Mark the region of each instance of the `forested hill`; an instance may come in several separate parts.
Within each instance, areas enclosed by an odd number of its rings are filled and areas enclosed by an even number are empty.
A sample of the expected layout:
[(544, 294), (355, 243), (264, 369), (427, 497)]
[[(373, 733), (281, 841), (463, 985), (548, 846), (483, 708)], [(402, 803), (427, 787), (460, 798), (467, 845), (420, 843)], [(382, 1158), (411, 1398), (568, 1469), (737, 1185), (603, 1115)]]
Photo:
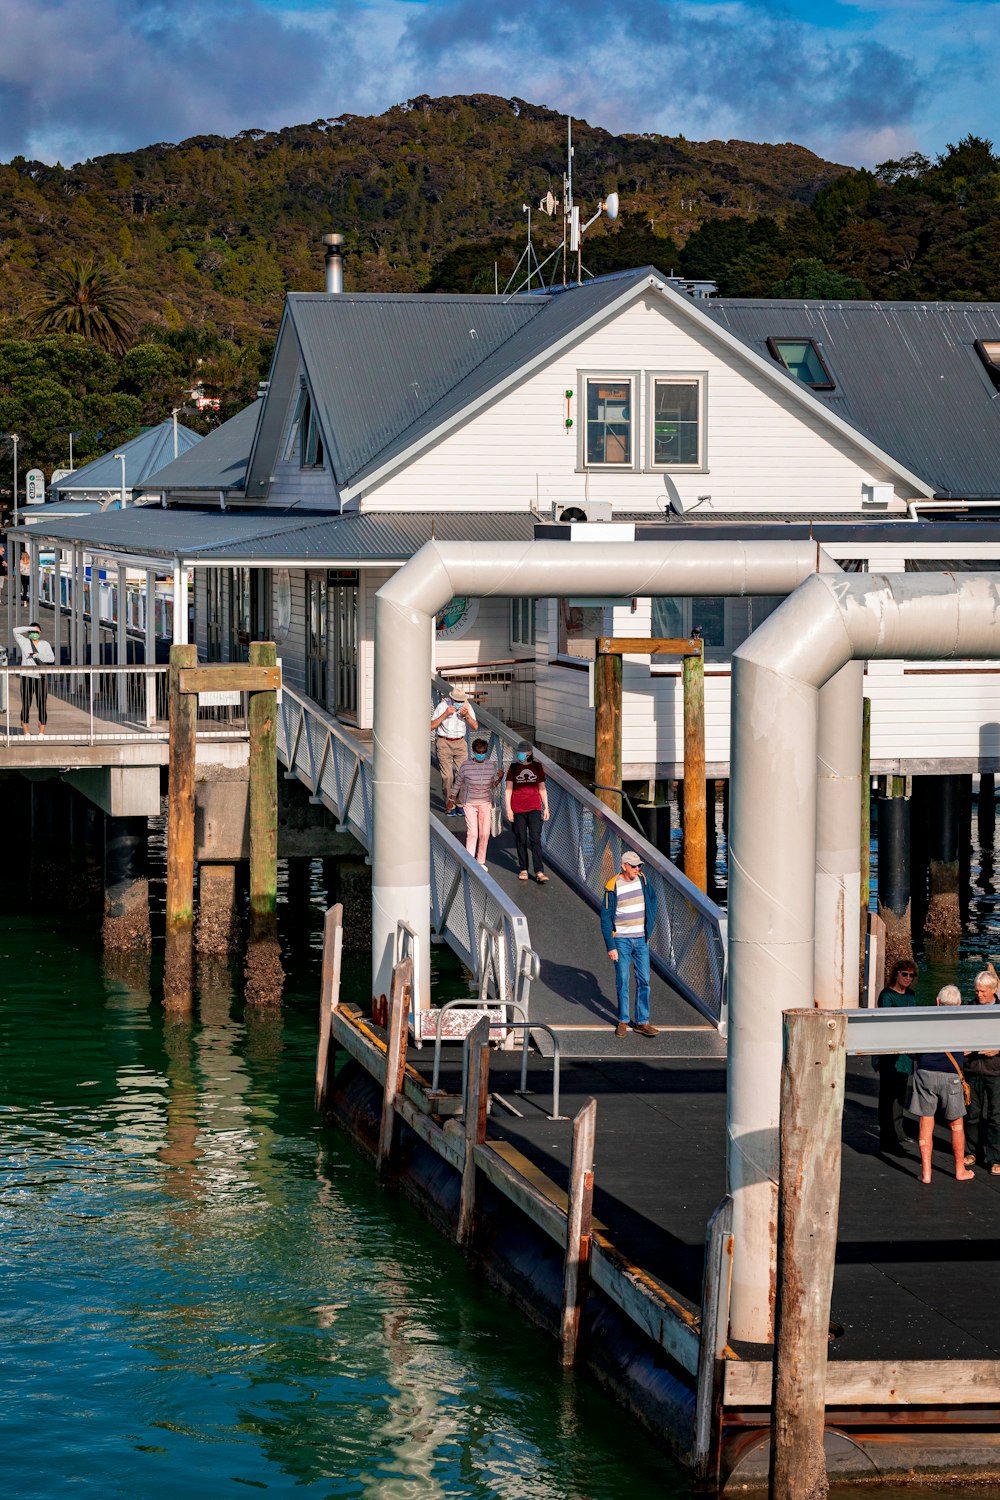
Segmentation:
[[(374, 118), (349, 115), (270, 132), (248, 129), (234, 138), (208, 136), (102, 157), (67, 168), (18, 159), (0, 168), (0, 317), (17, 318), (47, 269), (64, 257), (88, 258), (124, 273), (137, 296), (139, 319), (170, 328), (194, 324), (239, 334), (274, 332), (287, 289), (322, 288), (321, 233), (337, 229), (348, 236), (348, 289), (403, 291), (456, 285), (492, 291), (494, 258), (512, 264), (524, 242), (523, 202), (536, 203), (550, 188), (558, 197), (565, 161), (566, 117), (523, 101), (476, 95), (436, 99), (420, 97)], [(615, 187), (622, 197), (623, 219), (610, 233), (595, 227), (589, 242), (597, 268), (654, 261), (669, 270), (672, 257), (703, 220), (764, 216), (778, 224), (846, 170), (792, 144), (766, 145), (738, 141), (699, 143), (656, 135), (618, 135), (577, 121), (574, 126), (576, 198), (586, 208)], [(559, 226), (535, 212), (538, 249), (555, 243)], [(479, 249), (447, 258), (459, 242)]]

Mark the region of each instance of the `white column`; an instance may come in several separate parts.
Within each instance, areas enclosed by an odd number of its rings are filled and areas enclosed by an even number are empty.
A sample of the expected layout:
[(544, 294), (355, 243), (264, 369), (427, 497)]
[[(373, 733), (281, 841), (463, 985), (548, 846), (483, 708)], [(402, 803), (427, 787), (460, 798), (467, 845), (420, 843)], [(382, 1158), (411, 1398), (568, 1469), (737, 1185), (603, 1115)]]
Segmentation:
[(53, 649), (55, 663), (59, 664), (61, 659), (62, 616), (61, 599), (61, 549), (56, 544), (53, 554)]
[(29, 620), (35, 620), (38, 614), (39, 600), (39, 550), (37, 544), (32, 541), (27, 544), (30, 564), (28, 615)]
[(155, 571), (147, 568), (145, 576), (145, 607), (146, 611), (145, 624), (145, 645), (144, 656), (146, 668), (145, 678), (146, 686), (146, 717), (147, 727), (152, 726), (156, 718), (156, 677), (154, 669), (156, 664), (155, 593)]

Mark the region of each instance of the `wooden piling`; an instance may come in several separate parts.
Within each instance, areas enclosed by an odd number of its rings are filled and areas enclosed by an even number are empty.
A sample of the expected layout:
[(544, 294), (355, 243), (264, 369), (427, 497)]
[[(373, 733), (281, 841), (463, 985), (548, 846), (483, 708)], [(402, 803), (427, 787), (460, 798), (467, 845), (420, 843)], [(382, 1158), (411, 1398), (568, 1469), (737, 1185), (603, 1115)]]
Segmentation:
[(387, 1036), (386, 1068), (376, 1166), (379, 1179), (384, 1181), (391, 1171), (396, 1129), (396, 1101), (402, 1095), (405, 1075), (409, 1017), (412, 1001), (412, 959), (406, 958), (394, 967), (390, 1000)]
[(594, 665), (595, 732), (595, 772), (596, 796), (612, 811), (621, 817), (622, 810), (622, 655), (598, 652)]
[(319, 1030), (314, 1101), (316, 1110), (321, 1114), (325, 1112), (330, 1086), (332, 1082), (335, 1047), (332, 1028), (333, 1014), (339, 1003), (343, 939), (343, 907), (338, 903), (327, 910), (324, 922), (324, 930)]
[(717, 1476), (722, 1409), (724, 1354), (728, 1340), (734, 1240), (732, 1230), (733, 1200), (726, 1194), (710, 1219), (706, 1235), (701, 1308), (701, 1332), (698, 1361), (695, 1429), (692, 1459), (697, 1477), (703, 1481)]
[(946, 960), (953, 955), (962, 933), (960, 894), (960, 828), (961, 776), (948, 774), (933, 777), (927, 825), (929, 874), (928, 901), (924, 924), (925, 937), (935, 948), (939, 958)]
[(195, 790), (197, 695), (181, 692), (180, 670), (196, 666), (197, 648), (193, 645), (171, 645), (168, 684), (169, 747), (164, 1002), (176, 1008), (190, 1007), (192, 1001), (193, 961)]
[(878, 913), (884, 923), (886, 958), (889, 969), (898, 961), (912, 958), (910, 875), (911, 858), (910, 843), (910, 805), (903, 792), (894, 790), (904, 778), (886, 777), (887, 795), (878, 799), (878, 874), (877, 891)]
[(471, 1242), (474, 1219), (475, 1197), (475, 1147), (485, 1141), (489, 1096), (490, 1051), (489, 1047), (490, 1019), (484, 1015), (469, 1035), (469, 1060), (464, 1120), (465, 1128), (465, 1151), (456, 1237), (459, 1244), (468, 1246)]
[(842, 1121), (846, 1067), (846, 1016), (825, 1011), (797, 1010), (784, 1015), (784, 1058), (781, 1083), (775, 1358), (771, 1418), (770, 1500), (826, 1500), (828, 1485), (824, 1454), (826, 1370), (840, 1194)]
[(569, 1183), (566, 1251), (565, 1255), (561, 1328), (561, 1353), (563, 1366), (568, 1368), (574, 1364), (577, 1356), (581, 1313), (588, 1292), (594, 1179), (593, 1167), (597, 1104), (591, 1096), (574, 1118)]
[(684, 743), (683, 859), (684, 873), (702, 892), (707, 892), (707, 827), (704, 714), (704, 655), (699, 642), (699, 651), (686, 654), (683, 659)]
[[(246, 1001), (253, 1003), (280, 1002), (284, 977), (277, 938), (277, 839), (278, 817), (277, 773), (277, 707), (275, 690), (252, 691), (248, 708), (249, 742), (250, 937), (246, 965)], [(276, 648), (273, 642), (253, 642), (249, 648), (249, 667), (276, 668)]]

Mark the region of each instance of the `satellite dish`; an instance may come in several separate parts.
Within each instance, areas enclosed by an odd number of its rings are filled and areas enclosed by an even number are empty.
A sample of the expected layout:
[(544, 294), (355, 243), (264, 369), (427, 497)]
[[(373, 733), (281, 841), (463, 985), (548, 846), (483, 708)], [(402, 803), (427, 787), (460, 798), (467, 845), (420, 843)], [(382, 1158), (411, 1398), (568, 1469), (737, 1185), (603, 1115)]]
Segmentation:
[(609, 221), (613, 222), (617, 219), (619, 211), (619, 196), (617, 192), (613, 192), (608, 195), (604, 205), (606, 215)]
[(670, 510), (679, 516), (684, 516), (690, 507), (680, 494), (676, 493), (671, 495), (668, 504)]
[(558, 201), (549, 189), (544, 198), (539, 201), (539, 210), (551, 216), (554, 214), (555, 210), (558, 205)]

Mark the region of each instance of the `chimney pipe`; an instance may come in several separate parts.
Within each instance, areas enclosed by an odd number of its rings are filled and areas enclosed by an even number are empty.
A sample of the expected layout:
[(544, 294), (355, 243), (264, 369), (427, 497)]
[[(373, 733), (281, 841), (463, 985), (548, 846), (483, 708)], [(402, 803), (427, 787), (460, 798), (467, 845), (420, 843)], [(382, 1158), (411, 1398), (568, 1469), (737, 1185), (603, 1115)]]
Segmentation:
[(343, 290), (343, 250), (344, 236), (332, 233), (322, 236), (322, 243), (327, 247), (325, 258), (325, 290), (327, 294), (341, 294)]

